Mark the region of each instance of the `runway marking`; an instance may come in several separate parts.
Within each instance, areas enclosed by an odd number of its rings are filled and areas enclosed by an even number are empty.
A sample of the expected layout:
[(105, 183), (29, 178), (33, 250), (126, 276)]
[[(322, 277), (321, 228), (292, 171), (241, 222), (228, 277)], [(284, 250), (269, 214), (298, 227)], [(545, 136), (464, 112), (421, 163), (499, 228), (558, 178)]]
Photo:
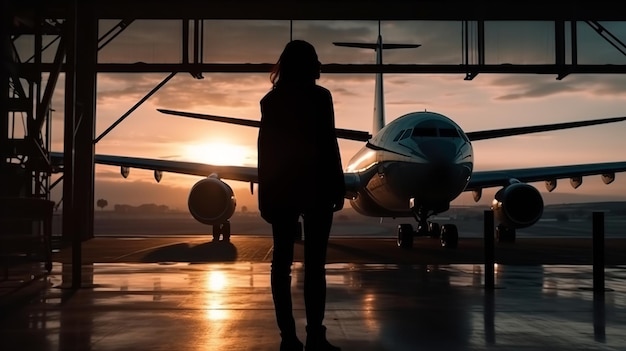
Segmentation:
[(273, 244), (263, 258), (263, 261), (267, 261), (269, 259), (269, 255), (273, 252)]

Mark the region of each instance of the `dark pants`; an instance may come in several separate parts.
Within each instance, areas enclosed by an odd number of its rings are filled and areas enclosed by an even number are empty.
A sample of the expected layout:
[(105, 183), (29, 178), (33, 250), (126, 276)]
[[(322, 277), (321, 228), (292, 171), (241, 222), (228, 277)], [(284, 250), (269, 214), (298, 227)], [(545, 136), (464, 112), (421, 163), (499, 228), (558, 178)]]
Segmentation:
[[(307, 324), (309, 328), (321, 327), (324, 319), (326, 294), (326, 278), (325, 274), (326, 252), (333, 216), (333, 212), (329, 210), (319, 211), (307, 211), (302, 215), (303, 219), (304, 245), (304, 296)], [(272, 292), (278, 326), (283, 336), (295, 335), (295, 323), (292, 310), (291, 285), (291, 267), (293, 262), (295, 237), (299, 218), (299, 213), (287, 214), (283, 218), (273, 221), (272, 225), (274, 249), (271, 270), (271, 282)]]

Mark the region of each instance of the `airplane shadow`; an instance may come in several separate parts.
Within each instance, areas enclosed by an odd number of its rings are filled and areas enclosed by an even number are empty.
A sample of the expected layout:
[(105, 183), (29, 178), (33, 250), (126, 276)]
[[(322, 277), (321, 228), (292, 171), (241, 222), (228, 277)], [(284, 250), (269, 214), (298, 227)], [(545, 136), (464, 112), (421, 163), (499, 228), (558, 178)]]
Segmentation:
[(184, 262), (197, 263), (220, 262), (232, 262), (237, 260), (238, 254), (236, 246), (228, 241), (213, 241), (191, 246), (185, 243), (182, 243), (161, 247), (148, 252), (140, 261), (146, 263), (169, 262)]

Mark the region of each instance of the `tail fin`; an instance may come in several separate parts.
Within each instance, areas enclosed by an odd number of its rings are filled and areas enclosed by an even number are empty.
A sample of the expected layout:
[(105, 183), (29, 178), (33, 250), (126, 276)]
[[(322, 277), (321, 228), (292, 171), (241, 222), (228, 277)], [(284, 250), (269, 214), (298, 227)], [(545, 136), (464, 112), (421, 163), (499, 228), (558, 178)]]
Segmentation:
[[(372, 49), (376, 51), (376, 64), (378, 65), (382, 64), (382, 51), (386, 49), (393, 49), (416, 48), (420, 47), (420, 44), (384, 44), (383, 45), (379, 27), (379, 33), (377, 43), (373, 44), (369, 43), (343, 42), (334, 42), (333, 44), (337, 46), (357, 48)], [(385, 125), (384, 100), (383, 87), (382, 72), (376, 73), (375, 92), (374, 110), (372, 134), (375, 134), (382, 129)]]

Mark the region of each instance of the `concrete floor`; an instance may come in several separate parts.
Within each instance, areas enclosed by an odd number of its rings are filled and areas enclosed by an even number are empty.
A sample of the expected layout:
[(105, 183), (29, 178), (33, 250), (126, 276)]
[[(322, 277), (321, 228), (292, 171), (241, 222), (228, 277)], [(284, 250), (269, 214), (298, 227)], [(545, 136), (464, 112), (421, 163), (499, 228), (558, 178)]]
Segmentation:
[[(499, 265), (495, 267), (495, 288), (484, 287), (484, 266), (479, 264), (430, 265), (375, 263), (332, 263), (327, 266), (328, 289), (326, 321), (329, 339), (345, 351), (406, 350), (626, 350), (626, 266), (605, 267), (604, 291), (593, 294), (593, 268), (588, 265)], [(0, 317), (0, 351), (42, 350), (168, 350), (255, 351), (278, 350), (279, 338), (275, 323), (269, 281), (269, 262), (236, 261), (200, 263), (95, 263), (82, 265), (82, 288), (71, 289), (72, 264), (55, 262), (51, 273), (26, 285), (33, 287), (30, 298), (3, 305)], [(295, 263), (293, 276), (294, 306), (299, 335), (304, 339), (303, 271), (301, 263)]]

